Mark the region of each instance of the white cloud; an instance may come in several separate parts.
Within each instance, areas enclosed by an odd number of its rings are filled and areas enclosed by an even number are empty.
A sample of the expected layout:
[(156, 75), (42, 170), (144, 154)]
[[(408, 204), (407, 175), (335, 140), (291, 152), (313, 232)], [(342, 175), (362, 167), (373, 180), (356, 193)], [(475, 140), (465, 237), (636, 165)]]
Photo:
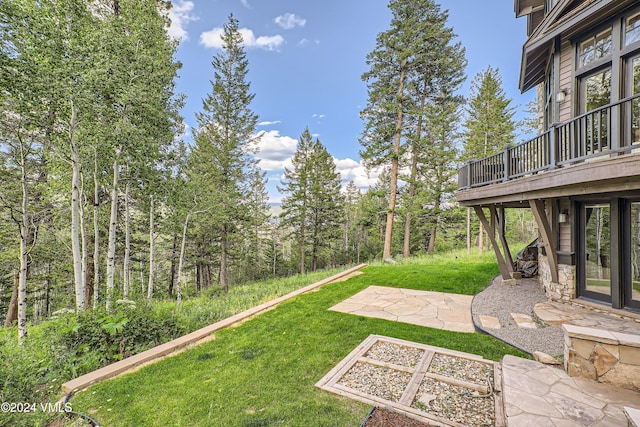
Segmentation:
[[(279, 130), (271, 130), (269, 131), (260, 132), (261, 137), (258, 143), (258, 152), (254, 155), (259, 161), (258, 166), (263, 170), (268, 172), (270, 177), (275, 177), (279, 176), (279, 179), (283, 179), (285, 167), (292, 169), (292, 158), (297, 148), (298, 140), (287, 136), (280, 135)], [(356, 186), (365, 191), (377, 182), (379, 176), (382, 171), (382, 167), (367, 170), (362, 160), (357, 161), (350, 158), (339, 159), (334, 157), (333, 160), (336, 166), (336, 169), (341, 175), (342, 186), (346, 186), (349, 181), (353, 180)], [(269, 196), (273, 200), (275, 195)]]
[(318, 39), (314, 40), (306, 39), (308, 38), (303, 38), (298, 42), (298, 46), (303, 47), (307, 46), (312, 43), (319, 46), (320, 42)]
[(282, 15), (275, 18), (274, 22), (281, 27), (286, 30), (292, 29), (296, 27), (304, 27), (306, 23), (306, 19), (299, 17), (294, 14), (290, 13), (286, 13)]
[(269, 130), (271, 131), (262, 132), (260, 140), (258, 144), (258, 153), (254, 156), (260, 160), (259, 165), (260, 168), (267, 171), (284, 170), (285, 166), (291, 168), (291, 158), (296, 151), (298, 140), (287, 136), (281, 136), (278, 130)]
[(318, 113), (312, 115), (313, 118), (319, 118), (321, 119), (325, 117), (325, 114), (316, 114)]
[(241, 0), (241, 3), (245, 8), (250, 9), (251, 9), (251, 7), (248, 1), (249, 0)]
[(349, 181), (353, 180), (356, 186), (361, 189), (366, 190), (377, 182), (379, 176), (382, 171), (382, 167), (373, 169), (368, 171), (362, 160), (356, 161), (350, 158), (340, 159), (334, 157), (334, 161), (337, 171), (340, 172), (343, 185), (346, 185)]
[[(243, 45), (247, 47), (256, 47), (271, 51), (277, 50), (280, 45), (284, 43), (284, 39), (281, 35), (269, 36), (262, 36), (256, 37), (251, 29), (245, 28), (241, 28), (239, 31), (243, 39)], [(200, 38), (200, 43), (207, 47), (212, 47), (218, 49), (223, 49), (223, 42), (221, 37), (224, 31), (222, 27), (216, 27), (211, 30), (201, 33)]]
[(279, 121), (263, 121), (258, 123), (257, 126), (269, 126), (282, 123), (280, 122), (282, 121), (277, 120)]
[(197, 16), (191, 14), (194, 8), (194, 4), (193, 1), (179, 0), (174, 0), (172, 3), (172, 7), (169, 11), (169, 18), (171, 22), (168, 32), (169, 36), (175, 40), (182, 41), (188, 39), (188, 34), (185, 27), (189, 22), (197, 20)]

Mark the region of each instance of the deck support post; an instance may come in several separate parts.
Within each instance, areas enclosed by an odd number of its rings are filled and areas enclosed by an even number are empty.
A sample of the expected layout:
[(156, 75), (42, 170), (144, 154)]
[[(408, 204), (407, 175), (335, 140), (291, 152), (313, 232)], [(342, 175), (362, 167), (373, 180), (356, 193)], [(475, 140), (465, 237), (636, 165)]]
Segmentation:
[(559, 277), (558, 271), (557, 252), (553, 244), (554, 241), (551, 227), (545, 211), (544, 201), (540, 200), (529, 200), (529, 203), (543, 241), (551, 273), (551, 279), (553, 283), (558, 283)]
[[(489, 222), (481, 206), (474, 206), (474, 209), (477, 215), (485, 229), (490, 240), (496, 256), (501, 275), (504, 280), (509, 280), (513, 271), (513, 264), (510, 260), (511, 258), (504, 234), (504, 221), (499, 219), (497, 215), (496, 207), (493, 204), (490, 208), (491, 218), (491, 222)], [(504, 257), (496, 237), (496, 227), (500, 235), (500, 239), (503, 245), (503, 248), (506, 255)], [(498, 227), (497, 227), (493, 224), (498, 224)]]

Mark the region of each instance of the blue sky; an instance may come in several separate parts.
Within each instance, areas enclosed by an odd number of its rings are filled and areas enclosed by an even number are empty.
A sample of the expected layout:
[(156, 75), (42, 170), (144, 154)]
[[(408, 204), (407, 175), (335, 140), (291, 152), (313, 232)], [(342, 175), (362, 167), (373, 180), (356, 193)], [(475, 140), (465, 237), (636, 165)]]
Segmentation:
[[(173, 0), (171, 36), (181, 41), (176, 58), (183, 63), (176, 89), (188, 97), (182, 113), (188, 130), (196, 126), (195, 113), (201, 109), (203, 98), (212, 90), (209, 81), (212, 77), (211, 57), (218, 52), (219, 34), (230, 13), (237, 19), (245, 40), (250, 71), (248, 78), (255, 97), (252, 108), (260, 117), (258, 131), (264, 132), (260, 145), (260, 166), (266, 171), (271, 202), (278, 202), (281, 197), (275, 189), (295, 149), (297, 139), (306, 127), (319, 138), (333, 156), (344, 182), (353, 179), (359, 187), (365, 188), (377, 179), (375, 171), (367, 173), (360, 160), (358, 139), (363, 129), (359, 114), (367, 102), (366, 86), (360, 77), (367, 69), (366, 56), (374, 47), (377, 34), (388, 29), (391, 17), (387, 0), (312, 1), (308, 0)], [(466, 96), (473, 76), (490, 66), (499, 68), (507, 95), (521, 112), (534, 95), (533, 90), (521, 96), (518, 87), (521, 48), (526, 38), (526, 19), (515, 19), (512, 0), (439, 0), (442, 9), (449, 11), (448, 26), (452, 27), (465, 48), (468, 64), (466, 71), (468, 77), (461, 93)]]

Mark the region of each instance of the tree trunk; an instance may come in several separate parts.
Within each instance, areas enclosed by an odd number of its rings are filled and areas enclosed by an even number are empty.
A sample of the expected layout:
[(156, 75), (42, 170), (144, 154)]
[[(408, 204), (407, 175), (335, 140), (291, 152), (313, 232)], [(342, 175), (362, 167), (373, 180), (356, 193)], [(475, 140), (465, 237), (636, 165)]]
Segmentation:
[[(95, 265), (94, 260), (94, 253), (87, 253), (86, 269), (85, 274), (85, 307), (91, 306), (92, 297), (94, 296), (94, 279), (95, 275), (94, 268)], [(89, 245), (93, 244), (93, 238), (89, 238)]]
[(84, 293), (84, 280), (82, 268), (82, 261), (80, 235), (80, 157), (74, 134), (77, 126), (77, 111), (72, 101), (71, 108), (71, 121), (69, 127), (70, 157), (72, 169), (71, 196), (72, 200), (71, 207), (71, 242), (73, 258), (76, 309), (83, 311), (85, 298)]
[(467, 250), (467, 254), (471, 254), (471, 208), (467, 208), (466, 230)]
[[(421, 103), (416, 132), (417, 141), (414, 141), (412, 148), (412, 160), (409, 187), (409, 199), (412, 205), (416, 189), (417, 167), (417, 143), (420, 139), (422, 135), (423, 117), (423, 110), (424, 112), (426, 102), (427, 82), (430, 77), (428, 74), (425, 74), (424, 83), (424, 91), (421, 95)], [(403, 257), (406, 258), (410, 257), (411, 237), (411, 228), (412, 216), (408, 205), (405, 221)]]
[(20, 157), (22, 197), (20, 233), (20, 264), (18, 294), (18, 336), (19, 344), (23, 346), (27, 336), (27, 288), (28, 260), (29, 252), (27, 242), (29, 231), (29, 214), (28, 207), (29, 196), (26, 165), (26, 154), (23, 146), (21, 146)]
[(20, 274), (18, 270), (15, 274), (14, 285), (7, 313), (5, 318), (4, 327), (8, 327), (12, 326), (17, 319), (18, 315), (18, 293), (20, 281)]
[(301, 220), (300, 244), (300, 274), (305, 274), (305, 256), (306, 258), (305, 249), (305, 228), (306, 216), (307, 215), (303, 214)]
[(173, 295), (174, 288), (175, 282), (176, 272), (177, 264), (176, 266), (177, 250), (177, 244), (178, 238), (174, 231), (174, 233), (172, 245), (171, 260), (170, 273), (168, 293), (170, 299)]
[(226, 294), (228, 291), (228, 265), (227, 240), (227, 226), (223, 224), (221, 232), (221, 239), (220, 246), (221, 244), (220, 267), (220, 282), (223, 290)]
[(117, 193), (119, 177), (119, 172), (118, 155), (117, 152), (113, 165), (113, 181), (111, 195), (111, 209), (108, 241), (107, 264), (107, 286), (106, 307), (107, 311), (111, 311), (113, 300), (114, 287), (115, 265), (116, 235), (117, 217), (117, 211), (118, 197)]
[(100, 297), (99, 280), (100, 282), (99, 269), (99, 243), (100, 239), (99, 230), (99, 194), (98, 171), (97, 148), (94, 147), (94, 195), (93, 218), (94, 237), (93, 270), (93, 308), (97, 309)]
[(272, 268), (272, 274), (274, 278), (276, 277), (277, 261), (277, 249), (276, 232), (276, 228), (275, 224), (274, 224), (272, 232), (273, 253)]
[(149, 251), (149, 268), (148, 291), (147, 297), (150, 301), (152, 299), (154, 290), (154, 277), (155, 273), (154, 268), (155, 264), (154, 261), (155, 255), (154, 220), (154, 199), (151, 195), (150, 200), (149, 237), (150, 242)]
[(84, 196), (84, 184), (83, 184), (80, 192), (81, 196), (80, 212), (80, 230), (81, 252), (81, 260), (83, 283), (84, 308), (89, 307), (90, 296), (87, 296), (87, 284), (89, 267), (88, 266), (89, 259), (87, 247), (88, 247), (85, 223), (85, 208), (86, 200)]
[(482, 223), (480, 223), (479, 226), (478, 245), (479, 250), (479, 254), (482, 255), (484, 250), (484, 228)]
[[(435, 243), (437, 231), (437, 226), (434, 225), (431, 229), (427, 252), (432, 254), (435, 250)], [(441, 204), (441, 199), (439, 195), (435, 200), (433, 212), (435, 213), (436, 222), (439, 215), (439, 208)]]
[(393, 232), (393, 225), (395, 213), (397, 193), (397, 184), (399, 165), (400, 145), (402, 132), (403, 114), (403, 101), (402, 96), (404, 88), (404, 83), (406, 71), (406, 59), (402, 64), (398, 91), (397, 95), (398, 103), (398, 114), (395, 133), (393, 151), (394, 155), (392, 159), (390, 178), (389, 200), (387, 213), (383, 253), (383, 259), (391, 258), (391, 252)]
[(124, 201), (125, 237), (125, 247), (123, 263), (123, 295), (125, 299), (128, 299), (130, 287), (130, 281), (131, 277), (130, 270), (130, 259), (131, 243), (130, 220), (129, 197), (129, 192), (130, 186), (128, 182), (125, 187)]
[(178, 267), (176, 292), (177, 294), (177, 304), (179, 308), (182, 300), (182, 291), (181, 293), (182, 285), (182, 273), (184, 260), (184, 256), (186, 240), (186, 236), (188, 224), (190, 218), (190, 214), (187, 214), (185, 220), (183, 229), (181, 247)]

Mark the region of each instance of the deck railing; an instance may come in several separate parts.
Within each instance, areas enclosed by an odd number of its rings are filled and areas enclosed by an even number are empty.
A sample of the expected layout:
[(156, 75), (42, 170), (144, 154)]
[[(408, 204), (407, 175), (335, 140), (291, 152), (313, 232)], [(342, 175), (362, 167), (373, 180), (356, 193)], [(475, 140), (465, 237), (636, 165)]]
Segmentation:
[(548, 131), (518, 145), (506, 147), (502, 152), (477, 160), (467, 162), (459, 169), (458, 182), (458, 189), (467, 189), (506, 181), (550, 170), (600, 157), (615, 157), (632, 152), (640, 151), (640, 94), (633, 96), (588, 112), (563, 123), (553, 125)]

